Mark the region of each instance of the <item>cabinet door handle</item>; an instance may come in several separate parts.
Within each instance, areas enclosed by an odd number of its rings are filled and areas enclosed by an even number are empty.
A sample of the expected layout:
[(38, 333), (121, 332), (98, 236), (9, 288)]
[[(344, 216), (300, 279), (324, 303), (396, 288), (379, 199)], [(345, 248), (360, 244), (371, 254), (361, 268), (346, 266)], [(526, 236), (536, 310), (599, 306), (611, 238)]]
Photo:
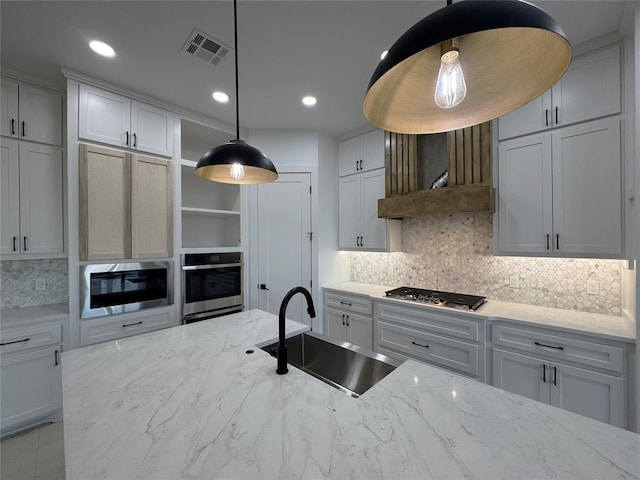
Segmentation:
[(427, 345), (417, 343), (414, 341), (410, 342), (414, 345), (426, 348), (429, 348), (429, 346)]
[(559, 234), (556, 234), (556, 250), (559, 250)]
[(23, 250), (26, 251), (27, 251), (27, 236), (24, 236), (23, 239)]
[(557, 386), (557, 367), (554, 366), (553, 368), (554, 372), (554, 381), (553, 379), (554, 386)]
[(13, 236), (13, 251), (16, 252), (17, 250), (17, 237), (15, 236)]
[(356, 165), (356, 171), (360, 170), (359, 169), (359, 162), (357, 159), (355, 163)]
[(543, 383), (546, 383), (546, 365), (544, 364), (542, 364), (543, 370)]
[(558, 121), (558, 108), (556, 105), (555, 110), (555, 122), (556, 124), (560, 123)]
[(346, 326), (350, 326), (349, 317), (349, 315), (346, 315)]
[(357, 242), (356, 240), (357, 246), (360, 246), (360, 236), (357, 236)]
[(137, 134), (135, 133), (133, 133), (133, 148), (137, 148)]
[(137, 325), (140, 325), (144, 322), (140, 321), (138, 322), (127, 324), (122, 324), (122, 328), (124, 328)]
[(564, 350), (564, 347), (560, 346), (554, 346), (546, 344), (541, 343), (537, 341), (536, 341), (533, 343), (537, 346), (538, 346), (555, 349), (558, 350)]
[(25, 123), (27, 122), (23, 121), (21, 122), (22, 130), (22, 137), (25, 137)]
[(363, 169), (363, 161), (361, 158), (360, 163), (360, 171), (364, 170)]
[(57, 366), (59, 365), (59, 351), (56, 349), (54, 353), (54, 365)]
[(549, 250), (550, 250), (550, 235), (548, 234), (546, 234), (546, 249)]
[(15, 119), (12, 118), (11, 121), (11, 135), (15, 135)]
[(128, 147), (129, 145), (129, 133), (130, 132), (126, 131), (126, 143), (125, 143)]
[(24, 339), (15, 341), (7, 342), (0, 343), (0, 346), (3, 346), (13, 344), (28, 342), (30, 339), (31, 338), (26, 338)]
[(548, 113), (549, 113), (548, 109), (545, 109), (545, 126), (548, 126), (549, 125), (548, 118)]
[(342, 318), (342, 325), (345, 326), (345, 316), (343, 313)]
[(340, 301), (340, 304), (343, 305), (352, 306), (352, 304), (353, 303), (349, 302)]

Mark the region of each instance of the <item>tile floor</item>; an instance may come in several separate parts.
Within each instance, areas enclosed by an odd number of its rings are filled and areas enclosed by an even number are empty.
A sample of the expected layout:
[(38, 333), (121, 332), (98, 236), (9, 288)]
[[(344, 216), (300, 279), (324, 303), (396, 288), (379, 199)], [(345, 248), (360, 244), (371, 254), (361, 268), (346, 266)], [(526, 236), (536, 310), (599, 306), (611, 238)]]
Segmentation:
[(5, 480), (65, 480), (64, 454), (63, 423), (49, 423), (18, 434), (0, 441), (0, 479)]

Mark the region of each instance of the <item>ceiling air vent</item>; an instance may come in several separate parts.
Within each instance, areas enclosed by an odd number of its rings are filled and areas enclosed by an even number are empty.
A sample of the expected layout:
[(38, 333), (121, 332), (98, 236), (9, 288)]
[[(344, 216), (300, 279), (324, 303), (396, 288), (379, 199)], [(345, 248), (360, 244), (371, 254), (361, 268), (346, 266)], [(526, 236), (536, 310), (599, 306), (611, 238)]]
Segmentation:
[(189, 36), (181, 49), (189, 54), (202, 59), (214, 65), (218, 65), (225, 57), (230, 52), (231, 48), (207, 34), (197, 29), (194, 29)]

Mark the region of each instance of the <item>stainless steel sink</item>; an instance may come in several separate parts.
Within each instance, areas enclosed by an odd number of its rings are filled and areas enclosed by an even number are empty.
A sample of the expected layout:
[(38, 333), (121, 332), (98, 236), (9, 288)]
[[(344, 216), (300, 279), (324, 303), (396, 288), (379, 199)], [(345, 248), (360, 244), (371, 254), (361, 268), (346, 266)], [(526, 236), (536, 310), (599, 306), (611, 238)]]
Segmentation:
[[(375, 353), (346, 342), (335, 342), (313, 332), (306, 332), (287, 339), (288, 363), (348, 394), (353, 397), (357, 398), (399, 366), (402, 362), (380, 354)], [(261, 348), (275, 357), (278, 343), (276, 342)]]

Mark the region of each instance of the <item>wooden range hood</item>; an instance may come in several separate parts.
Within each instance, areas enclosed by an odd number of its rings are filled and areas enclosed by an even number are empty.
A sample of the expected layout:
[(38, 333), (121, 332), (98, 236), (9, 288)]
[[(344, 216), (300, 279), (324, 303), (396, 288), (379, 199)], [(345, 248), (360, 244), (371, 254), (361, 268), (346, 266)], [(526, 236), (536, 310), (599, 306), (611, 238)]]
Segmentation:
[(491, 121), (482, 124), (458, 130), (447, 132), (448, 187), (418, 191), (418, 135), (385, 132), (385, 160), (386, 174), (385, 198), (378, 200), (378, 218), (399, 218), (422, 215), (449, 213), (490, 212), (494, 210), (494, 193), (491, 184)]

